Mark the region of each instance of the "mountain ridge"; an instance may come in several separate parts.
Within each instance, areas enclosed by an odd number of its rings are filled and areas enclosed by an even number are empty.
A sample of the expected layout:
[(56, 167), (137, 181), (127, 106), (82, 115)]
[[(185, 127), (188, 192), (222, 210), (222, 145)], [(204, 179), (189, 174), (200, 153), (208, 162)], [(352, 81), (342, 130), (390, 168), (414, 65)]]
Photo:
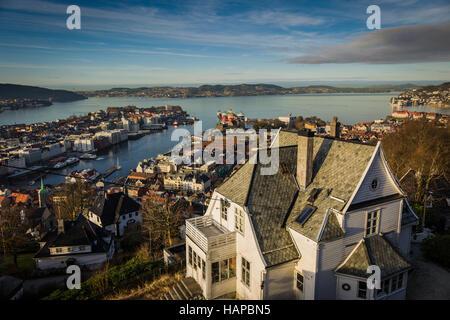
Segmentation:
[(73, 92), (68, 90), (56, 90), (40, 87), (14, 84), (6, 83), (0, 83), (0, 100), (19, 99), (35, 99), (50, 100), (54, 102), (67, 102), (81, 100), (86, 99), (87, 97), (78, 93)]

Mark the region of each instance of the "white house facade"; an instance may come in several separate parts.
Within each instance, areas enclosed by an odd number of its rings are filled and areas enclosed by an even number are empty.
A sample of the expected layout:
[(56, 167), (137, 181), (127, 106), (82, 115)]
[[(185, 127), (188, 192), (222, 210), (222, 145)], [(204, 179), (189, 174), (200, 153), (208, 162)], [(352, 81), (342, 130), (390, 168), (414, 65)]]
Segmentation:
[[(201, 288), (206, 299), (213, 299), (222, 297), (244, 299), (404, 299), (408, 274), (411, 267), (406, 258), (409, 254), (412, 226), (418, 222), (384, 157), (380, 143), (376, 146), (314, 136), (308, 131), (298, 133), (281, 131), (278, 136), (279, 170), (275, 175), (261, 175), (260, 170), (263, 165), (246, 163), (220, 186), (214, 192), (205, 216), (186, 220), (186, 276), (194, 278)], [(367, 287), (367, 267), (377, 265), (381, 271), (381, 289), (371, 289)]]
[(95, 224), (113, 233), (117, 236), (123, 236), (127, 229), (132, 225), (140, 225), (142, 222), (142, 216), (139, 203), (123, 193), (115, 193), (111, 194), (105, 194), (105, 199), (100, 199), (94, 207), (86, 213), (86, 218)]
[(81, 267), (89, 269), (96, 269), (102, 266), (113, 257), (115, 250), (113, 234), (104, 230), (91, 222), (81, 215), (73, 222), (67, 222), (65, 223), (61, 220), (58, 221), (58, 230), (47, 233), (40, 243), (40, 249), (34, 258), (36, 263), (37, 270), (54, 270), (66, 268), (70, 264), (76, 264)]

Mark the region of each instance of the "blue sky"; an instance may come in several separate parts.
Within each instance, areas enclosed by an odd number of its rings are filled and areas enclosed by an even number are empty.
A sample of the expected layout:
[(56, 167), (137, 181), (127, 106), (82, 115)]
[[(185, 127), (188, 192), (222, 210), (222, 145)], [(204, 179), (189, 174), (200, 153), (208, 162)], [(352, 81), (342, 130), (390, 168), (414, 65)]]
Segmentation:
[[(448, 1), (387, 0), (379, 1), (215, 1), (100, 1), (0, 0), (0, 82), (15, 83), (53, 87), (98, 87), (174, 84), (233, 83), (352, 83), (447, 80), (450, 69), (449, 27), (450, 5)], [(381, 30), (371, 31), (366, 28), (366, 7), (376, 3), (381, 9)], [(76, 3), (81, 9), (81, 30), (67, 30), (66, 25), (66, 7)]]

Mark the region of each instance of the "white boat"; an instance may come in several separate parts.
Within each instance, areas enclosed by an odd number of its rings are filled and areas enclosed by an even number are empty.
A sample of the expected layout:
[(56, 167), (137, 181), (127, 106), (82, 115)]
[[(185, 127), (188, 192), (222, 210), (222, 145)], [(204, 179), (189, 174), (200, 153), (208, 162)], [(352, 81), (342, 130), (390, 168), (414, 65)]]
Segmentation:
[(105, 158), (101, 157), (96, 159), (97, 161), (102, 160)]
[(66, 163), (64, 162), (59, 162), (55, 164), (53, 168), (56, 169), (60, 169), (66, 166)]
[(80, 159), (87, 160), (94, 160), (98, 157), (94, 154), (91, 154), (87, 153), (82, 155), (81, 154)]
[(65, 163), (68, 166), (72, 164), (76, 163), (80, 161), (80, 159), (76, 158), (70, 158), (66, 160)]

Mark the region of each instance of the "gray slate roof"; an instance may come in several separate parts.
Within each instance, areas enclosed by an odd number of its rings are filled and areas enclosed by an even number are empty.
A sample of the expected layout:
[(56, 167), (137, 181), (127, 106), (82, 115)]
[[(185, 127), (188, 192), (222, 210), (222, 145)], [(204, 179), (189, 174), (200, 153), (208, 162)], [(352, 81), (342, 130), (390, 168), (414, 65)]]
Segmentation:
[[(374, 146), (319, 137), (314, 137), (313, 181), (306, 191), (299, 191), (295, 179), (296, 170), (298, 133), (281, 131), (279, 135), (279, 151), (280, 167), (276, 175), (261, 175), (260, 170), (263, 165), (246, 163), (220, 186), (215, 190), (232, 201), (243, 207), (247, 206), (261, 250), (268, 266), (279, 264), (296, 259), (300, 257), (287, 230), (287, 226), (315, 241), (327, 240), (344, 235), (339, 225), (336, 216), (332, 212), (326, 220), (326, 211), (330, 208), (341, 210), (346, 204), (336, 200), (330, 199), (330, 194), (348, 202), (364, 172), (375, 149)], [(317, 188), (319, 192), (313, 204), (317, 209), (303, 226), (295, 221), (306, 204), (313, 188)], [(323, 225), (322, 239), (318, 238)]]
[[(90, 245), (93, 252), (107, 252), (109, 249), (109, 245), (102, 238), (110, 235), (103, 229), (88, 220), (83, 215), (79, 215), (76, 220), (68, 225), (65, 222), (65, 232), (58, 234), (41, 248), (33, 258), (40, 258), (52, 256), (57, 256), (55, 255), (50, 255), (50, 248), (57, 247)], [(65, 253), (61, 255), (75, 255), (80, 253), (74, 252), (70, 253)]]
[[(332, 208), (338, 210), (342, 210), (353, 193), (364, 173), (375, 150), (375, 146), (352, 142), (319, 137), (314, 137), (313, 158), (313, 180), (306, 190), (299, 193), (294, 206), (287, 220), (287, 226), (309, 238), (315, 241), (319, 241), (320, 230), (325, 222), (325, 218), (327, 209)], [(317, 209), (307, 221), (302, 225), (295, 221), (298, 217), (300, 213), (308, 202), (310, 192), (315, 188), (320, 191), (316, 199), (313, 204)], [(291, 136), (291, 139), (283, 138), (284, 142), (288, 140), (293, 142), (295, 133), (286, 133)], [(329, 196), (332, 196), (344, 200), (344, 203), (333, 199)]]
[(373, 265), (380, 267), (382, 278), (387, 277), (394, 274), (411, 268), (411, 266), (403, 256), (391, 245), (387, 239), (380, 235), (375, 235), (361, 240), (355, 249), (344, 263), (337, 267), (335, 271), (337, 273), (346, 274), (366, 278), (370, 276), (370, 275), (367, 271), (368, 266)]
[(121, 192), (107, 195), (106, 199), (101, 198), (97, 200), (93, 207), (92, 211), (100, 217), (103, 226), (107, 226), (116, 223), (121, 215), (127, 214), (131, 212), (137, 211), (140, 209), (140, 205), (134, 200), (127, 195)]
[(342, 236), (346, 233), (345, 232), (341, 227), (339, 223), (335, 212), (330, 212), (327, 217), (325, 223), (324, 229), (319, 241), (324, 241), (334, 239)]

